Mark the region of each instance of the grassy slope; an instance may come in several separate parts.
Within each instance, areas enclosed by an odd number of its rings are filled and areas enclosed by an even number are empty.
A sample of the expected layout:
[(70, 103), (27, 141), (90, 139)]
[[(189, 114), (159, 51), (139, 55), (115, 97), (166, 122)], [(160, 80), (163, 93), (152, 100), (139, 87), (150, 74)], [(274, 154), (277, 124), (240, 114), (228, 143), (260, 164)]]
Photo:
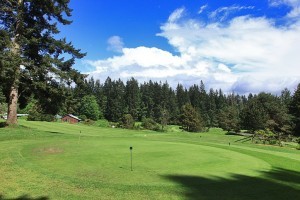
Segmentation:
[[(23, 121), (19, 123), (25, 127), (13, 128), (0, 128), (0, 196), (12, 198), (28, 195), (32, 197), (46, 197), (50, 199), (188, 199), (300, 199), (300, 152), (293, 149), (249, 144), (235, 141), (244, 141), (242, 136), (225, 135), (220, 129), (215, 129), (208, 133), (191, 134), (179, 132), (173, 126), (170, 132), (162, 134), (149, 131), (133, 131), (118, 129), (92, 127), (81, 125), (73, 125), (62, 123), (32, 122)], [(130, 157), (129, 146), (133, 146), (133, 171), (130, 170)]]

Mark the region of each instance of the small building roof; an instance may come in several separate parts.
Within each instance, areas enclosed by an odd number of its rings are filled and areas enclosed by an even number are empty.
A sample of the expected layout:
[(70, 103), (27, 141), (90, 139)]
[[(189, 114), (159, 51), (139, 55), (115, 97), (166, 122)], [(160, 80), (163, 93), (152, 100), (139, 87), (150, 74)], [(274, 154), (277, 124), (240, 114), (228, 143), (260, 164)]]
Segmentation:
[(68, 116), (70, 117), (78, 120), (79, 121), (80, 121), (82, 120), (78, 118), (78, 117), (71, 114), (68, 114), (63, 117)]

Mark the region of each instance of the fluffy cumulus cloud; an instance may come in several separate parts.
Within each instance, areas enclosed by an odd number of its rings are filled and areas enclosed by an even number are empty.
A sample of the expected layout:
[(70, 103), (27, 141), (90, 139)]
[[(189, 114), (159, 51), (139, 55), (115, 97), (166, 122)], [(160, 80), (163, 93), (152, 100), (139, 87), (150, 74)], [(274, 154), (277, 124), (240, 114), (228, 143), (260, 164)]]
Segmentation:
[[(121, 55), (112, 57), (104, 60), (90, 61), (85, 61), (96, 69), (90, 75), (104, 80), (107, 76), (115, 79), (120, 78), (124, 80), (134, 77), (141, 81), (154, 80), (167, 80), (173, 86), (179, 83), (189, 86), (203, 80), (208, 89), (211, 87), (216, 89), (221, 88), (226, 92), (233, 92), (244, 93), (265, 91), (277, 93), (281, 90), (286, 87), (293, 89), (300, 80), (300, 68), (299, 64), (300, 60), (299, 54), (300, 50), (300, 20), (296, 21), (285, 26), (276, 26), (274, 20), (263, 17), (237, 16), (227, 21), (226, 26), (221, 20), (208, 23), (195, 19), (182, 18), (186, 12), (183, 7), (174, 11), (166, 22), (161, 27), (161, 33), (156, 34), (168, 40), (169, 44), (175, 48), (178, 53), (175, 55), (167, 51), (153, 47), (151, 48), (142, 46), (134, 48), (124, 48), (122, 43)], [(294, 6), (292, 10), (297, 8), (296, 0), (282, 0), (280, 1), (272, 1), (272, 6), (284, 2), (289, 5)], [(243, 8), (235, 6), (227, 9), (231, 11), (241, 9), (254, 9), (251, 7)], [(216, 13), (225, 12), (224, 8), (214, 11)], [(199, 13), (202, 13), (205, 7), (201, 7)]]

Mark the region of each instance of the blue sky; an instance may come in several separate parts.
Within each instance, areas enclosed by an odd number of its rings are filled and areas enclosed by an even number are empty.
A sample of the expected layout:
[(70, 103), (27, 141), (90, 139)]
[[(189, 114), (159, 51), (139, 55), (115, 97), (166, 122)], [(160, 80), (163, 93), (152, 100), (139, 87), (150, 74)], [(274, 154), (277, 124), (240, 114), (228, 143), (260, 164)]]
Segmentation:
[(71, 0), (70, 6), (73, 10), (73, 23), (69, 26), (60, 27), (61, 35), (65, 37), (84, 52), (87, 52), (87, 56), (81, 60), (76, 61), (75, 68), (84, 73), (88, 73), (103, 83), (108, 76), (114, 79), (120, 78), (124, 80), (134, 77), (140, 81), (156, 80), (167, 81), (174, 87), (179, 83), (188, 86), (199, 83), (203, 80), (207, 88), (221, 88), (226, 92), (244, 93), (266, 91), (276, 93), (286, 87), (293, 90), (300, 81), (300, 23), (300, 0), (256, 0), (240, 1), (226, 0), (222, 1), (216, 0), (172, 0)]

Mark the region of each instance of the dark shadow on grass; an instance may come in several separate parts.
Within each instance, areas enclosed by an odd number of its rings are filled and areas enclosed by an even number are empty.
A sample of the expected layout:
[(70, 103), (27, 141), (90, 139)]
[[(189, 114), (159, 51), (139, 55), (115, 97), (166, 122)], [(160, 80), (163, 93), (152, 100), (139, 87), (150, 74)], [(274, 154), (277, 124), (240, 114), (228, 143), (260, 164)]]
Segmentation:
[[(183, 196), (187, 199), (192, 200), (213, 200), (217, 199), (228, 200), (245, 200), (267, 200), (300, 199), (300, 172), (286, 170), (284, 169), (276, 169), (269, 172), (265, 172), (259, 177), (253, 177), (242, 175), (234, 175), (229, 179), (217, 177), (211, 179), (197, 176), (173, 175), (166, 176), (166, 178), (173, 181), (181, 184), (185, 188)], [(298, 187), (294, 184), (298, 182)]]
[(49, 200), (49, 198), (47, 197), (42, 196), (44, 197), (41, 197), (33, 198), (28, 195), (23, 195), (19, 197), (15, 198), (4, 198), (1, 194), (0, 196), (0, 200)]
[(45, 131), (52, 134), (64, 134), (64, 133), (53, 131)]
[(6, 122), (0, 122), (0, 128), (3, 128), (7, 126)]
[(233, 141), (236, 142), (241, 142), (242, 143), (252, 140), (252, 136), (248, 136), (248, 137), (243, 138)]

